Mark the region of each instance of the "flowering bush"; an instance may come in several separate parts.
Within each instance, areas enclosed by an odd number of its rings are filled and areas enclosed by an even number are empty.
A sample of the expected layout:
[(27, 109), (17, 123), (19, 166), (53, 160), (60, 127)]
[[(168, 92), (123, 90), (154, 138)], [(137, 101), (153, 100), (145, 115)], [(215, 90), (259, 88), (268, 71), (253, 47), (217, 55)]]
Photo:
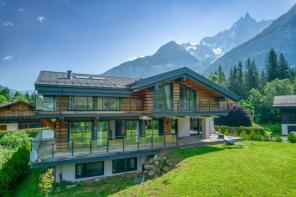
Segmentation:
[(230, 110), (227, 116), (224, 116), (217, 119), (216, 122), (218, 125), (237, 126), (251, 126), (252, 122), (251, 119), (251, 115), (249, 111), (241, 106), (237, 104), (235, 104), (230, 107)]

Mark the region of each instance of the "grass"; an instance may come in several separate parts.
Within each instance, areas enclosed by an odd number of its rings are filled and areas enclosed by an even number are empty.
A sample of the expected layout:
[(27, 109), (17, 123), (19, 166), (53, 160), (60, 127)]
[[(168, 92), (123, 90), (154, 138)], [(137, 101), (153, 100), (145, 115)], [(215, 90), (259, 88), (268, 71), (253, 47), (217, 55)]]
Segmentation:
[[(244, 148), (223, 149), (222, 145), (200, 147), (179, 149), (166, 152), (168, 157), (178, 163), (175, 169), (166, 174), (161, 177), (149, 180), (137, 186), (134, 181), (134, 176), (111, 178), (104, 181), (88, 183), (71, 188), (63, 187), (61, 191), (56, 191), (49, 194), (49, 196), (84, 196), (88, 197), (97, 196), (106, 196), (110, 195), (119, 196), (295, 196), (296, 192), (296, 144), (271, 142), (244, 142)], [(32, 176), (31, 184), (27, 179), (28, 188), (24, 187), (20, 187), (19, 194), (29, 194), (26, 190), (32, 191), (35, 185), (36, 177)]]

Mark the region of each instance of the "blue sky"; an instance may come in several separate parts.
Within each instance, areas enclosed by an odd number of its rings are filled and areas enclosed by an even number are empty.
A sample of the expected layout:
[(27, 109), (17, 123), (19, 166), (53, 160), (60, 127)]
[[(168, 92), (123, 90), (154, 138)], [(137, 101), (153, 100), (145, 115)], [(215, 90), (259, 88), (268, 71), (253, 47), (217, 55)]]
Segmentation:
[(268, 19), (275, 19), (287, 11), (295, 4), (296, 0), (190, 0), (144, 0), (25, 0), (0, 0), (0, 84), (18, 90), (33, 90), (36, 78), (40, 70), (66, 71), (70, 69), (75, 72), (99, 74), (123, 62), (133, 58), (153, 54), (161, 45), (172, 40), (179, 42), (196, 42), (205, 36), (211, 36), (232, 25), (236, 20), (247, 12), (257, 20)]

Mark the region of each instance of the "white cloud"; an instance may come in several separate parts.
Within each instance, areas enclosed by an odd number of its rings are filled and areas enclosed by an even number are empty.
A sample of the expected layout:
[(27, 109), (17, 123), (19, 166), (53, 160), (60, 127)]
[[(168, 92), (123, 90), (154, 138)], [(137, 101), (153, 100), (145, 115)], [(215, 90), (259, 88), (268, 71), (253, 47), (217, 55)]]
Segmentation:
[(47, 19), (43, 16), (39, 16), (36, 18), (40, 23), (44, 23), (46, 20)]
[(22, 8), (18, 8), (19, 13), (20, 12), (24, 12), (25, 10)]
[(14, 27), (14, 23), (13, 23), (10, 21), (4, 21), (3, 24), (3, 26), (8, 27)]
[(13, 59), (13, 56), (5, 56), (5, 58), (4, 56), (2, 60), (5, 61), (9, 61)]

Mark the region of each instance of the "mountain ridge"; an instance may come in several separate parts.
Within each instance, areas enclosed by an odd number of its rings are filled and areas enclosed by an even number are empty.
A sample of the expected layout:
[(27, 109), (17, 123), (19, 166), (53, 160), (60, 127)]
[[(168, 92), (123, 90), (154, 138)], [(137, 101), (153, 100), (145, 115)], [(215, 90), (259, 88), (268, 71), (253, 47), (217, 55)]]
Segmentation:
[(220, 64), (226, 72), (229, 72), (230, 68), (235, 65), (239, 61), (245, 61), (249, 57), (254, 59), (260, 69), (264, 69), (266, 55), (271, 48), (274, 48), (278, 53), (283, 53), (288, 61), (292, 66), (296, 66), (296, 5), (294, 5), (289, 11), (278, 18), (268, 27), (253, 38), (246, 42), (236, 47), (217, 60), (208, 67), (205, 72), (208, 74), (213, 71), (217, 69)]
[(246, 41), (259, 32), (272, 22), (264, 20), (258, 22), (247, 13), (241, 17), (229, 28), (222, 31), (211, 37), (205, 37), (197, 44), (193, 45), (189, 43), (184, 43), (178, 44), (174, 41), (171, 41), (161, 46), (154, 54), (143, 57), (140, 57), (133, 60), (124, 62), (121, 64), (110, 69), (103, 74), (109, 75), (122, 76), (146, 77), (186, 66), (193, 70), (202, 74), (207, 67), (208, 66), (237, 44)]

